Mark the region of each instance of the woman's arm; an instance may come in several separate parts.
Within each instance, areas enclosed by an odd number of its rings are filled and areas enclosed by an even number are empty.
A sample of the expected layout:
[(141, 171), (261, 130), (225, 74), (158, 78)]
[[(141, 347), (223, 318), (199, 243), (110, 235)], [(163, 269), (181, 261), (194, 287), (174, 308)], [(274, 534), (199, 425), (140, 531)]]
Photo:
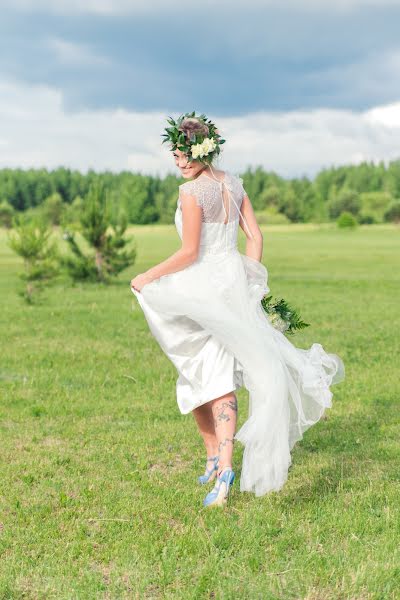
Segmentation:
[(133, 279), (130, 286), (140, 290), (140, 287), (164, 275), (170, 274), (184, 269), (189, 266), (197, 259), (199, 250), (202, 222), (202, 209), (199, 205), (195, 196), (189, 195), (182, 192), (180, 196), (182, 211), (182, 245), (180, 249), (164, 261), (152, 267), (142, 274), (138, 276), (139, 280)]
[(245, 254), (250, 257), (255, 259), (260, 262), (262, 260), (263, 250), (263, 235), (257, 222), (251, 202), (246, 193), (242, 201), (241, 211), (250, 230), (250, 234), (241, 217), (239, 223), (246, 236), (246, 249)]

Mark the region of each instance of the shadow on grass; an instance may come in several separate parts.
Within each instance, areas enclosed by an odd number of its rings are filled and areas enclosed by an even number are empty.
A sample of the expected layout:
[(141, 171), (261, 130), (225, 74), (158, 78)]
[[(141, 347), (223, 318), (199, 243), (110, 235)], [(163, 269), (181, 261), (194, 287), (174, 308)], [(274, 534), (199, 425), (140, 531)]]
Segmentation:
[[(284, 503), (308, 503), (340, 493), (344, 490), (351, 491), (363, 490), (369, 482), (376, 480), (394, 481), (399, 479), (398, 466), (398, 455), (395, 434), (389, 435), (387, 429), (396, 425), (395, 399), (383, 401), (379, 399), (373, 400), (358, 413), (348, 416), (329, 416), (304, 433), (304, 437), (292, 448), (292, 464), (289, 470), (288, 482), (296, 477), (300, 483), (293, 482), (295, 488), (280, 497)], [(242, 465), (237, 470), (239, 478)], [(300, 475), (304, 471), (304, 478)], [(325, 462), (323, 466), (317, 465)]]

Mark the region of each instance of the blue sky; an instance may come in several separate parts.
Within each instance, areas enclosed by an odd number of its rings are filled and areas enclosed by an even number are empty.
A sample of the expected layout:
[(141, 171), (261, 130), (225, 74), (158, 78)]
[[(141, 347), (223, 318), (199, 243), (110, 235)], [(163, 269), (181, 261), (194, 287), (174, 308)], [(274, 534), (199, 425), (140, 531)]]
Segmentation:
[(238, 172), (260, 165), (286, 176), (312, 175), (324, 166), (372, 160), (389, 160), (400, 157), (400, 0), (296, 0), (260, 0), (189, 3), (155, 0), (145, 6), (142, 0), (52, 0), (3, 0), (0, 30), (0, 166), (53, 167), (61, 164), (80, 169), (131, 169), (138, 172), (163, 175), (176, 169), (161, 137), (167, 116), (194, 110), (214, 120), (227, 141), (218, 166)]

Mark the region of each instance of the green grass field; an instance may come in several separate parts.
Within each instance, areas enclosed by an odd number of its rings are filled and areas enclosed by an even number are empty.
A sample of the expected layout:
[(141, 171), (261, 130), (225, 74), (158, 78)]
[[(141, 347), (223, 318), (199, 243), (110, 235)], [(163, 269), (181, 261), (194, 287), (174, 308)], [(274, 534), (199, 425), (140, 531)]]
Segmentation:
[[(176, 371), (153, 338), (128, 282), (133, 276), (167, 257), (179, 247), (179, 240), (173, 226), (132, 227), (139, 248), (137, 263), (112, 286), (58, 284), (47, 291), (44, 303), (28, 307), (16, 293), (21, 262), (6, 245), (6, 232), (0, 233), (1, 347), (0, 384), (1, 473), (0, 540), (0, 599), (204, 599), (399, 599), (400, 582), (398, 493), (399, 469), (399, 352), (400, 230), (391, 226), (361, 227), (352, 232), (314, 226), (264, 228), (264, 263), (269, 270), (271, 292), (292, 302), (312, 326), (292, 338), (295, 344), (305, 348), (315, 341), (341, 356), (346, 366), (346, 380), (334, 389), (333, 405), (326, 418), (309, 430), (295, 448), (288, 481), (282, 491), (259, 498), (239, 490), (242, 445), (235, 444), (234, 465), (237, 476), (226, 510), (203, 508), (202, 501), (208, 490), (197, 484), (197, 476), (203, 472), (205, 453), (192, 415), (181, 416), (175, 398)], [(239, 392), (239, 426), (247, 415), (247, 390)]]

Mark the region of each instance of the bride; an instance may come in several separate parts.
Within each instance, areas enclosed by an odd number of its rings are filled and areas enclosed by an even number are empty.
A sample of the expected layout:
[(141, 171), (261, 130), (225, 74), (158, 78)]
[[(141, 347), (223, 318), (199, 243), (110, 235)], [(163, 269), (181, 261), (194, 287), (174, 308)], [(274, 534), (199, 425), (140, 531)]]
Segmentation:
[[(271, 491), (279, 491), (287, 480), (291, 459), (290, 451), (306, 430), (320, 419), (331, 404), (332, 393), (329, 386), (344, 379), (344, 366), (338, 355), (326, 353), (321, 344), (315, 343), (308, 350), (297, 348), (267, 318), (260, 299), (269, 292), (267, 270), (261, 261), (263, 252), (263, 236), (241, 179), (228, 171), (213, 169), (214, 164), (224, 142), (214, 124), (203, 115), (196, 116), (194, 112), (183, 115), (176, 121), (169, 117), (163, 142), (169, 142), (176, 166), (186, 181), (180, 185), (174, 224), (182, 243), (180, 249), (165, 260), (132, 279), (131, 288), (139, 303), (153, 335), (178, 372), (176, 392), (178, 406), (182, 415), (192, 412), (204, 442), (207, 456), (205, 473), (197, 478), (200, 485), (216, 480), (213, 488), (202, 501), (204, 506), (225, 505), (235, 477), (232, 461), (234, 441), (239, 440), (244, 446), (239, 490), (252, 492), (259, 496)], [(236, 433), (238, 407), (236, 390), (244, 386), (249, 392), (249, 417)], [(247, 238), (245, 254), (239, 253), (237, 241), (239, 225)]]

